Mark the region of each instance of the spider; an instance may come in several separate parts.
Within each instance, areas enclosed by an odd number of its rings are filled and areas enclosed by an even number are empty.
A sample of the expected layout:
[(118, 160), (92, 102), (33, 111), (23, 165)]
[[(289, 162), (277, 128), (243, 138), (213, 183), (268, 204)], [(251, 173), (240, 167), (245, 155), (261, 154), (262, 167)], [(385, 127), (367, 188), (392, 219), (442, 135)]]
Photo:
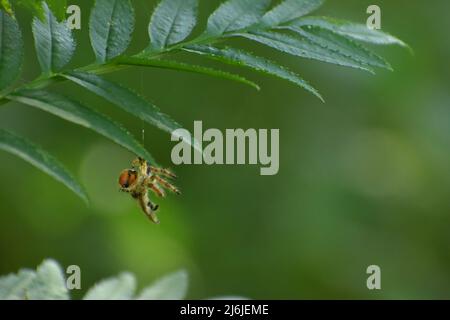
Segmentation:
[(120, 191), (128, 193), (137, 200), (143, 211), (150, 220), (156, 224), (160, 223), (156, 213), (159, 207), (159, 205), (153, 203), (150, 199), (148, 192), (150, 190), (154, 192), (158, 197), (165, 197), (165, 193), (164, 188), (179, 195), (180, 191), (174, 186), (162, 177), (174, 179), (177, 177), (173, 173), (166, 169), (157, 168), (152, 166), (145, 160), (141, 158), (137, 158), (132, 163), (132, 168), (124, 170), (120, 174), (119, 179)]

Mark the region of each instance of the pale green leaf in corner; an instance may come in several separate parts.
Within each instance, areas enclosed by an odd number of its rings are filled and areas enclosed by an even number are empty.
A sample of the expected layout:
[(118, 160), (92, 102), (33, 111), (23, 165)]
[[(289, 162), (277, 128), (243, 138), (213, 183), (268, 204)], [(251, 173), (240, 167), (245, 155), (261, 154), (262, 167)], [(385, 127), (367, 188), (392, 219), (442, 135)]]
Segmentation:
[(69, 300), (69, 295), (64, 275), (62, 270), (58, 263), (52, 260), (46, 260), (37, 268), (36, 275), (29, 284), (26, 289), (26, 299), (31, 300)]
[(162, 0), (153, 13), (149, 27), (149, 32), (151, 40), (151, 45), (152, 49), (160, 50), (170, 45), (178, 43), (189, 36), (196, 24), (198, 11), (198, 0)]
[(23, 58), (23, 41), (21, 31), (15, 18), (6, 13), (2, 10), (0, 10), (0, 90), (4, 89), (12, 83), (18, 76), (21, 69)]
[(6, 151), (19, 157), (33, 165), (63, 184), (87, 203), (88, 202), (88, 198), (83, 188), (63, 166), (62, 164), (40, 147), (23, 138), (18, 136), (3, 129), (0, 129), (0, 150)]
[(128, 48), (131, 39), (135, 21), (134, 10), (130, 0), (96, 0), (91, 13), (89, 27), (91, 44), (94, 50), (98, 62), (103, 63), (120, 55)]
[(9, 0), (0, 0), (0, 10), (3, 10), (11, 16), (13, 15), (13, 12), (11, 4)]
[(314, 26), (323, 28), (353, 39), (359, 41), (381, 45), (390, 45), (395, 44), (409, 48), (407, 44), (401, 40), (383, 31), (369, 28), (364, 24), (360, 24), (338, 19), (327, 17), (312, 16), (310, 17), (305, 17), (291, 22), (290, 25), (299, 27), (306, 26)]
[(71, 122), (90, 129), (102, 135), (127, 149), (136, 155), (141, 157), (152, 163), (156, 163), (152, 156), (145, 149), (127, 130), (104, 115), (77, 102), (62, 95), (41, 90), (20, 90), (6, 97), (9, 99), (50, 113)]
[(49, 73), (61, 70), (71, 59), (75, 50), (75, 41), (71, 31), (65, 22), (58, 22), (54, 15), (45, 2), (43, 3), (44, 11), (44, 19), (42, 20), (36, 17), (33, 20), (33, 34), (38, 58), (41, 68), (44, 73)]
[(188, 287), (188, 276), (186, 271), (183, 270), (166, 276), (158, 280), (153, 284), (143, 290), (137, 299), (140, 300), (180, 300), (184, 299), (187, 293)]
[(244, 51), (232, 48), (228, 48), (220, 49), (212, 46), (192, 45), (185, 48), (185, 51), (205, 56), (205, 57), (216, 60), (233, 65), (246, 67), (265, 74), (277, 77), (288, 81), (305, 89), (323, 101), (323, 99), (318, 91), (307, 82), (295, 73), (269, 60), (254, 55)]
[(306, 15), (312, 12), (322, 6), (325, 0), (285, 0), (264, 15), (262, 19), (262, 25), (271, 27), (285, 23)]
[(26, 293), (25, 291), (35, 276), (36, 276), (34, 272), (30, 270), (22, 270), (16, 274), (12, 274), (0, 277), (0, 300), (24, 300), (26, 297)]
[(220, 7), (209, 17), (205, 34), (209, 36), (219, 36), (229, 32), (241, 30), (246, 28), (259, 22), (264, 13), (270, 4), (271, 0), (230, 0), (218, 6)]
[(90, 289), (89, 289), (83, 299), (86, 300), (129, 300), (133, 298), (134, 293), (136, 289), (136, 280), (133, 274), (129, 273), (123, 273), (118, 276), (114, 278), (107, 279), (100, 282)]

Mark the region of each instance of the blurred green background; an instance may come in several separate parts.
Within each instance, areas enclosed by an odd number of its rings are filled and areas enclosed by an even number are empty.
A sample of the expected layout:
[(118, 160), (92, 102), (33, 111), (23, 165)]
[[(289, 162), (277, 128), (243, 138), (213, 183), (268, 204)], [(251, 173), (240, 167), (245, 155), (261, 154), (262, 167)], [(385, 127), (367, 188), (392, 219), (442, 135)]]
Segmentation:
[[(237, 84), (196, 75), (153, 69), (130, 69), (107, 76), (141, 92), (190, 130), (194, 120), (202, 120), (205, 128), (280, 128), (280, 173), (275, 176), (259, 176), (259, 166), (175, 166), (183, 196), (159, 200), (161, 226), (152, 225), (143, 215), (134, 201), (118, 191), (117, 178), (120, 171), (128, 167), (133, 155), (91, 132), (34, 109), (11, 103), (0, 108), (0, 125), (30, 138), (50, 151), (75, 172), (87, 189), (92, 201), (89, 209), (66, 188), (24, 162), (5, 153), (0, 153), (0, 274), (14, 272), (22, 267), (34, 267), (47, 257), (55, 258), (65, 266), (76, 264), (81, 267), (83, 291), (72, 293), (76, 298), (95, 281), (126, 270), (136, 273), (141, 288), (162, 275), (185, 267), (191, 276), (189, 298), (202, 298), (226, 294), (242, 295), (253, 298), (297, 299), (306, 298), (448, 298), (450, 293), (450, 89), (450, 44), (448, 40), (450, 3), (446, 0), (436, 0), (432, 2), (347, 0), (328, 2), (318, 13), (365, 23), (367, 6), (377, 4), (381, 6), (383, 29), (396, 35), (413, 47), (415, 55), (397, 47), (374, 48), (392, 63), (395, 72), (379, 71), (376, 76), (357, 71), (288, 56), (247, 42), (236, 42), (244, 47), (289, 66), (314, 84), (326, 98), (325, 104), (304, 91), (288, 83), (250, 72), (244, 74), (262, 85), (261, 93)], [(125, 124), (139, 138), (143, 123), (105, 101), (66, 82), (50, 89), (74, 96)], [(86, 65), (94, 60), (88, 37), (88, 15), (92, 1), (76, 1), (82, 8), (82, 31), (77, 31), (78, 49), (72, 67)], [(130, 52), (136, 52), (148, 45), (147, 26), (155, 1), (134, 0), (138, 22)], [(160, 162), (169, 167), (172, 144), (168, 135), (146, 125), (145, 145)], [(30, 30), (30, 15), (19, 11), (18, 17), (26, 38), (26, 56), (23, 81), (33, 79), (39, 72)], [(366, 267), (374, 263), (382, 268), (382, 290), (374, 292), (366, 288)], [(201, 1), (202, 27), (208, 14), (218, 5), (219, 1)], [(198, 57), (179, 55), (180, 60), (203, 63)]]

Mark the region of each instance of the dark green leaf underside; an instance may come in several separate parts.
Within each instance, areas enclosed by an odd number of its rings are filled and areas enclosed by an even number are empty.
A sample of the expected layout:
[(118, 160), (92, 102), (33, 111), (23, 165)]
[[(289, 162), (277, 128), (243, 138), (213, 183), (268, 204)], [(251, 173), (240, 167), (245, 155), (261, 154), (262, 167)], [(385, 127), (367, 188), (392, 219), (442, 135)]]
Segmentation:
[(368, 28), (366, 25), (328, 17), (314, 16), (309, 16), (293, 21), (289, 25), (298, 27), (309, 26), (314, 26), (323, 28), (353, 39), (359, 41), (381, 45), (390, 45), (395, 44), (406, 47), (409, 46), (399, 39), (383, 31)]
[(166, 69), (188, 72), (207, 75), (210, 76), (234, 81), (248, 85), (256, 89), (256, 90), (260, 90), (260, 88), (257, 84), (238, 75), (215, 69), (207, 67), (189, 64), (172, 60), (150, 59), (141, 58), (133, 57), (124, 57), (119, 60), (120, 65), (121, 64), (139, 66), (145, 66)]
[(58, 94), (40, 90), (21, 90), (8, 96), (8, 99), (22, 103), (26, 105), (34, 107), (53, 114), (66, 120), (90, 129), (102, 135), (132, 152), (137, 155), (155, 164), (154, 159), (130, 133), (120, 125), (114, 122), (102, 114), (85, 106), (78, 102)]
[(212, 13), (208, 20), (207, 27), (205, 33), (209, 36), (219, 36), (226, 33), (243, 29), (258, 23), (260, 19), (270, 4), (271, 0), (230, 0), (220, 5), (218, 9)]
[(0, 10), (0, 90), (4, 89), (12, 83), (18, 76), (20, 72), (23, 59), (23, 44), (22, 35), (16, 20), (2, 10)]
[(293, 72), (271, 61), (237, 49), (229, 48), (220, 49), (212, 46), (192, 45), (186, 47), (184, 50), (188, 52), (199, 54), (209, 58), (217, 60), (225, 63), (249, 68), (259, 72), (277, 77), (291, 82), (305, 89), (316, 96), (323, 101), (323, 99), (317, 90), (310, 85), (309, 83)]
[(196, 24), (198, 5), (198, 0), (163, 0), (158, 5), (153, 14), (149, 28), (149, 32), (151, 40), (151, 45), (153, 49), (162, 49), (170, 45), (175, 44), (187, 38), (192, 31)]
[[(162, 112), (158, 108), (136, 93), (131, 90), (120, 85), (93, 74), (78, 72), (69, 72), (61, 75), (62, 76), (98, 95), (121, 108), (127, 112), (166, 132), (172, 134), (175, 130), (183, 128), (178, 123)], [(189, 137), (179, 137), (184, 139), (187, 143), (191, 144), (193, 143)]]
[(44, 19), (42, 20), (35, 17), (33, 21), (33, 32), (38, 59), (42, 70), (45, 73), (49, 73), (61, 70), (71, 59), (75, 50), (75, 43), (71, 31), (65, 22), (58, 22), (57, 20), (46, 4), (44, 2)]
[(258, 32), (239, 34), (239, 36), (252, 40), (282, 52), (296, 56), (320, 61), (347, 67), (350, 67), (367, 71), (373, 73), (372, 69), (366, 65), (347, 57), (338, 52), (329, 50), (305, 38), (301, 38), (292, 36), (282, 33), (270, 31)]
[(66, 186), (86, 202), (88, 202), (87, 195), (81, 186), (65, 168), (52, 156), (40, 147), (19, 136), (2, 129), (0, 129), (0, 149), (15, 155), (30, 163)]
[(130, 0), (96, 0), (90, 16), (90, 40), (98, 62), (102, 63), (120, 55), (126, 50), (131, 40), (131, 36), (134, 28), (134, 10)]

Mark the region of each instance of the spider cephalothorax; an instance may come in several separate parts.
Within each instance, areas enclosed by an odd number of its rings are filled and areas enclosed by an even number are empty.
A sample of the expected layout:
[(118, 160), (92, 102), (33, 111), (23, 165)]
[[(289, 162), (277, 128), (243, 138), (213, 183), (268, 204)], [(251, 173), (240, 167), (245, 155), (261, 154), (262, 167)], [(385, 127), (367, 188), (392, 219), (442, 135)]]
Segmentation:
[(165, 197), (165, 193), (164, 188), (169, 190), (177, 194), (180, 194), (179, 190), (164, 178), (177, 178), (173, 173), (166, 169), (157, 168), (150, 165), (148, 162), (141, 158), (137, 158), (132, 163), (132, 169), (127, 169), (122, 171), (119, 177), (119, 184), (122, 192), (130, 193), (132, 197), (138, 201), (145, 214), (155, 223), (159, 224), (159, 220), (155, 212), (158, 210), (159, 206), (151, 202), (148, 193), (149, 189), (159, 197)]

